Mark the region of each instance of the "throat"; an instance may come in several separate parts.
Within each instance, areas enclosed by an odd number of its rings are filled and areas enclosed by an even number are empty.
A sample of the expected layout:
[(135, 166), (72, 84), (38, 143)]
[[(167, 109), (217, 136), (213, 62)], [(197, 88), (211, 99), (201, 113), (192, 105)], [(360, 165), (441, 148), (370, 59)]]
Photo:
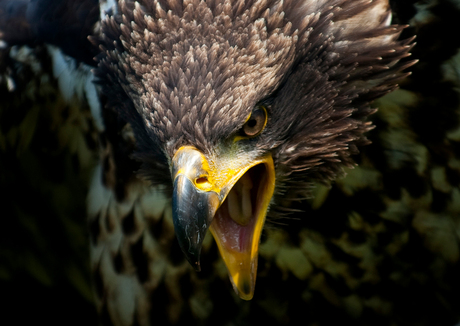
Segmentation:
[(242, 226), (245, 226), (249, 224), (253, 215), (253, 209), (251, 191), (253, 187), (253, 183), (248, 173), (243, 175), (227, 196), (226, 204), (230, 218), (238, 224)]

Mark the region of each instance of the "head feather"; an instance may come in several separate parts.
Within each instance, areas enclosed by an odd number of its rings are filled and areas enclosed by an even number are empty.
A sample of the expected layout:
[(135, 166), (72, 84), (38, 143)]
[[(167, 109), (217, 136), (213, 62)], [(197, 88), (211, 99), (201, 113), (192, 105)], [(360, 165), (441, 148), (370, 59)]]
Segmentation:
[(406, 74), (401, 71), (412, 63), (399, 63), (400, 59), (408, 56), (412, 40), (397, 41), (402, 27), (390, 25), (391, 13), (387, 0), (207, 0), (164, 0), (140, 1), (120, 0), (116, 12), (103, 21), (99, 43), (101, 52), (96, 73), (109, 100), (109, 105), (117, 108), (122, 116), (133, 125), (140, 152), (151, 157), (150, 161), (166, 162), (179, 146), (189, 144), (206, 151), (212, 151), (216, 144), (226, 139), (239, 129), (256, 104), (262, 103), (267, 106), (270, 117), (265, 131), (259, 137), (255, 147), (260, 151), (271, 151), (275, 157), (279, 175), (285, 186), (299, 186), (312, 179), (329, 180), (341, 173), (343, 165), (352, 165), (351, 156), (366, 140), (363, 134), (373, 127), (364, 119), (375, 110), (368, 107), (373, 100), (396, 88), (396, 82)]

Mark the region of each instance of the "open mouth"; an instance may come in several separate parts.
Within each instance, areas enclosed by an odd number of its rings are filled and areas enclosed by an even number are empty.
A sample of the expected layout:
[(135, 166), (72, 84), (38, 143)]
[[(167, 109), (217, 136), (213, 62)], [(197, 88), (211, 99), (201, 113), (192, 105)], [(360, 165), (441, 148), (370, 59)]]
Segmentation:
[(217, 161), (210, 161), (198, 150), (189, 146), (184, 146), (177, 150), (173, 158), (172, 170), (174, 191), (172, 200), (174, 229), (181, 248), (187, 259), (196, 270), (200, 270), (200, 256), (203, 238), (209, 228), (218, 246), (219, 250), (228, 270), (235, 291), (242, 299), (249, 300), (253, 297), (255, 285), (259, 242), (269, 204), (274, 193), (275, 181), (275, 169), (272, 156), (268, 153), (256, 159), (243, 157), (234, 157)]
[(268, 172), (270, 168), (266, 163), (261, 163), (250, 168), (234, 185), (214, 216), (210, 229), (217, 243), (222, 256), (227, 266), (235, 290), (241, 298), (249, 300), (253, 295), (257, 266), (258, 247), (261, 233), (265, 220), (266, 214), (273, 192), (274, 183), (272, 179), (272, 175)]
[(259, 164), (248, 170), (238, 181), (229, 192), (226, 198), (215, 214), (211, 227), (219, 236), (222, 244), (227, 248), (238, 252), (242, 252), (250, 248), (257, 220), (263, 204), (263, 196), (267, 187), (266, 169), (264, 164)]

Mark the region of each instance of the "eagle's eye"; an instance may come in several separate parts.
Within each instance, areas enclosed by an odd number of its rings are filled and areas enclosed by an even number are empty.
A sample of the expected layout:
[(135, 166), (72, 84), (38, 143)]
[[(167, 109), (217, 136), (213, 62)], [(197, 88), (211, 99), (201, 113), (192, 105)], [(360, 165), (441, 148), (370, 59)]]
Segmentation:
[(246, 122), (243, 126), (242, 130), (244, 135), (248, 137), (252, 137), (256, 136), (261, 133), (265, 126), (267, 122), (267, 112), (264, 106), (257, 106), (252, 112), (250, 116)]

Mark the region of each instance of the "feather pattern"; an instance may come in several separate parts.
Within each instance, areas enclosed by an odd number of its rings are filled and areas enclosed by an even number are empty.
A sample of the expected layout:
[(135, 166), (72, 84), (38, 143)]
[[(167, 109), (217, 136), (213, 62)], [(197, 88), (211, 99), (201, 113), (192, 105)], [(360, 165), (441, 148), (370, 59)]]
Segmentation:
[[(316, 309), (317, 305), (348, 319), (364, 315), (363, 325), (373, 316), (391, 316), (392, 309), (385, 299), (371, 297), (369, 288), (379, 280), (378, 266), (385, 266), (386, 253), (407, 242), (407, 234), (395, 227), (392, 218), (401, 225), (408, 215), (396, 214), (413, 204), (414, 199), (403, 191), (402, 201), (395, 202), (393, 196), (381, 195), (388, 208), (378, 219), (373, 210), (364, 222), (359, 214), (368, 208), (367, 202), (350, 212), (350, 196), (376, 199), (372, 195), (360, 197), (370, 185), (381, 192), (376, 170), (368, 171), (366, 162), (345, 181), (332, 190), (326, 206), (321, 204), (326, 192), (320, 186), (310, 214), (319, 218), (310, 220), (288, 201), (308, 195), (314, 181), (326, 182), (342, 174), (342, 167), (353, 165), (351, 155), (357, 153), (357, 147), (368, 142), (363, 134), (373, 127), (365, 119), (376, 110), (369, 107), (371, 102), (394, 89), (413, 61), (404, 60), (412, 46), (412, 39), (397, 41), (403, 27), (390, 25), (391, 15), (387, 1), (304, 0), (190, 1), (166, 0), (133, 2), (121, 0), (114, 8), (111, 1), (103, 2), (102, 23), (91, 18), (84, 34), (95, 34), (92, 41), (100, 51), (96, 73), (104, 94), (101, 98), (105, 128), (99, 130), (100, 160), (92, 181), (88, 209), (92, 254), (92, 273), (101, 323), (123, 325), (159, 323), (182, 324), (195, 320), (205, 323), (258, 323), (270, 320), (285, 324), (304, 316), (308, 301), (309, 324), (334, 324), (332, 315)], [(271, 208), (272, 215), (296, 212), (302, 219), (301, 228), (292, 227), (291, 231), (268, 229), (261, 245), (260, 301), (243, 303), (232, 298), (225, 269), (217, 257), (217, 248), (207, 239), (203, 248), (207, 261), (201, 275), (192, 272), (175, 242), (167, 187), (171, 183), (168, 160), (178, 145), (191, 144), (205, 151), (212, 151), (218, 143), (226, 142), (241, 126), (254, 106), (260, 103), (266, 106), (270, 116), (266, 130), (248, 145), (260, 153), (272, 151), (277, 168), (277, 195)], [(427, 246), (451, 263), (458, 261), (457, 236), (448, 226), (450, 221), (436, 223), (437, 214), (420, 213), (414, 220), (414, 231), (422, 236)], [(390, 132), (388, 148), (380, 148), (388, 170), (402, 168), (421, 146), (410, 147), (415, 152), (394, 154), (401, 151), (399, 139)], [(439, 167), (432, 175), (437, 189), (450, 189), (442, 173), (455, 173)], [(335, 215), (334, 199), (343, 204), (346, 217)], [(153, 186), (133, 173), (141, 167), (143, 172), (153, 182)], [(439, 242), (440, 235), (449, 235), (449, 251)], [(401, 123), (377, 116), (376, 120), (397, 126)], [(327, 225), (331, 220), (345, 229), (346, 233)], [(288, 302), (283, 300), (293, 288), (299, 289)], [(375, 243), (390, 243), (383, 250)], [(424, 172), (423, 166), (417, 166), (418, 174)]]
[(254, 106), (261, 102), (269, 108), (270, 122), (255, 146), (259, 152), (273, 152), (278, 170), (278, 189), (285, 187), (293, 189), (311, 181), (333, 179), (342, 174), (342, 168), (353, 164), (350, 154), (357, 154), (357, 146), (368, 143), (362, 134), (373, 128), (365, 118), (375, 110), (368, 106), (373, 100), (395, 89), (397, 81), (408, 74), (403, 71), (415, 61), (398, 62), (408, 56), (412, 45), (412, 39), (397, 41), (402, 27), (390, 24), (391, 12), (387, 1), (272, 1), (264, 0), (242, 1), (166, 1), (134, 2), (126, 0), (119, 3), (118, 13), (103, 20), (101, 36), (96, 40), (102, 52), (98, 57), (99, 64), (96, 73), (111, 106), (133, 125), (139, 147), (136, 156), (145, 163), (143, 170), (154, 180), (166, 181), (160, 175), (167, 175), (167, 162), (181, 145), (188, 144), (209, 152), (219, 143), (229, 139), (242, 125)]

